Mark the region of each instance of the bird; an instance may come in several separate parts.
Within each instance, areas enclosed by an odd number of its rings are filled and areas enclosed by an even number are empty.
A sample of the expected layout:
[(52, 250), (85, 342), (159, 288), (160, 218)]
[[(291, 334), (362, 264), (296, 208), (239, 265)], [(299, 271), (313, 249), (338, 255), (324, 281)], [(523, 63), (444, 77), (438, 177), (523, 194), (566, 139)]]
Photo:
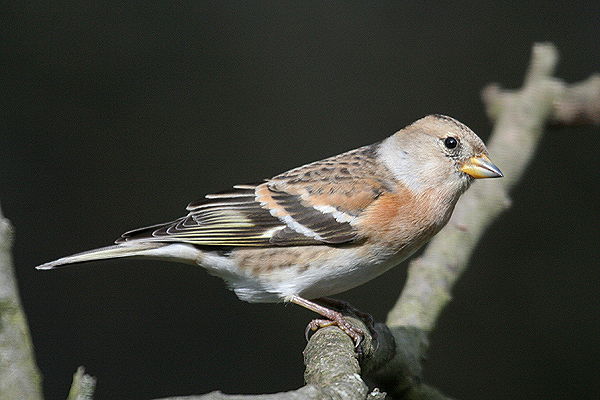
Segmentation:
[(187, 215), (173, 221), (132, 230), (125, 233), (112, 245), (68, 256), (37, 266), (41, 270), (53, 269), (63, 265), (127, 257), (173, 261), (202, 267), (209, 273), (222, 278), (241, 300), (253, 303), (274, 302), (291, 302), (324, 316), (311, 322), (311, 329), (334, 324), (350, 335), (357, 347), (365, 333), (349, 324), (341, 312), (327, 306), (327, 298), (366, 283), (407, 259), (446, 225), (461, 194), (465, 192), (475, 179), (502, 177), (502, 172), (490, 159), (484, 142), (466, 125), (446, 115), (434, 114), (421, 118), (381, 141), (298, 167), (256, 183), (235, 185), (230, 189), (206, 195), (202, 200), (187, 205)]

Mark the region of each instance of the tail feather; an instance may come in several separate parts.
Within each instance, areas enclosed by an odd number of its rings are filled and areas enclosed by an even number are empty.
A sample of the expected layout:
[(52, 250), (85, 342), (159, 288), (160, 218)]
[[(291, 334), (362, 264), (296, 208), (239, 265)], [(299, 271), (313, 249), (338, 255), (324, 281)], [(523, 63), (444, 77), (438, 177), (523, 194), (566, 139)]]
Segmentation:
[(68, 256), (37, 266), (36, 269), (41, 270), (47, 270), (69, 264), (74, 264), (107, 259), (130, 257), (137, 258), (156, 259), (183, 262), (193, 264), (197, 264), (201, 251), (192, 245), (176, 243), (171, 243), (149, 242), (140, 241), (138, 242), (129, 242), (96, 249)]

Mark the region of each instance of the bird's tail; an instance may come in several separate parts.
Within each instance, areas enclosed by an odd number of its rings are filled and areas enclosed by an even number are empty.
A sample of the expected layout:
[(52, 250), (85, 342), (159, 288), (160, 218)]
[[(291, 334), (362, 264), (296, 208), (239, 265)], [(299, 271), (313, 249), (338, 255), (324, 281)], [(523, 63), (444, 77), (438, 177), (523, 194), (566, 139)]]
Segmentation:
[(68, 256), (37, 266), (36, 269), (43, 270), (53, 269), (62, 265), (117, 258), (131, 257), (135, 258), (156, 259), (174, 261), (192, 264), (196, 264), (201, 252), (199, 249), (191, 245), (178, 243), (169, 243), (138, 241), (132, 241), (96, 249)]

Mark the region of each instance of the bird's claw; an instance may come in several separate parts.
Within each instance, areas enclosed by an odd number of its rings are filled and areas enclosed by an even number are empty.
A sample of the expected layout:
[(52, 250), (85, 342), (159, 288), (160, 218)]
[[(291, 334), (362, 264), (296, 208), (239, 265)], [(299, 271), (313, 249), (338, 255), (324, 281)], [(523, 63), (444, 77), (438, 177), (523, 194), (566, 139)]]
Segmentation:
[(337, 326), (350, 337), (353, 341), (355, 345), (355, 349), (359, 347), (363, 340), (364, 336), (364, 332), (361, 330), (351, 325), (343, 316), (344, 315), (339, 314), (339, 318), (337, 315), (334, 319), (315, 319), (310, 322), (307, 326), (305, 332), (305, 336), (308, 342), (310, 331), (316, 331), (317, 329), (329, 326)]

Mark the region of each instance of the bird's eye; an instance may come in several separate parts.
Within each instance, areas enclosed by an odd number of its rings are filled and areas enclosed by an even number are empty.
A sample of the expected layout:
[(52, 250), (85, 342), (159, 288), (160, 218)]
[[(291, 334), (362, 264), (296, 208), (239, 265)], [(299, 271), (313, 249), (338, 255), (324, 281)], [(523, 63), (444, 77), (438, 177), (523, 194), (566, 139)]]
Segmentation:
[(451, 137), (447, 137), (444, 141), (444, 145), (449, 149), (453, 149), (456, 148), (458, 144), (458, 140), (456, 138), (449, 136)]

